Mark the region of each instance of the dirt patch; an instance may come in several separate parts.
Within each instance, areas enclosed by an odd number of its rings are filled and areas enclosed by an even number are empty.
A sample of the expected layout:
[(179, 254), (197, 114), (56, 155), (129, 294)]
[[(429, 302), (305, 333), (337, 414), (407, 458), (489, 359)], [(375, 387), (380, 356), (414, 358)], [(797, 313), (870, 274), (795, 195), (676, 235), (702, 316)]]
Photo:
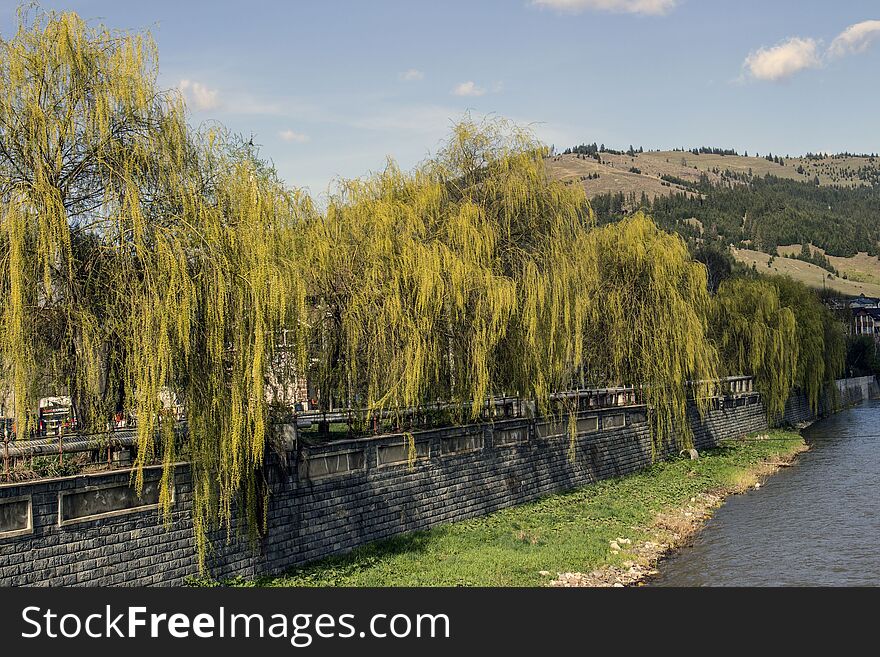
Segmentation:
[(705, 523), (723, 503), (728, 496), (742, 493), (749, 489), (761, 487), (765, 479), (783, 467), (789, 467), (800, 453), (809, 449), (805, 444), (797, 453), (757, 463), (746, 471), (731, 486), (699, 494), (680, 507), (657, 514), (649, 529), (652, 539), (636, 544), (626, 537), (619, 537), (610, 542), (611, 553), (627, 557), (620, 566), (614, 565), (604, 566), (589, 573), (568, 572), (559, 574), (549, 585), (556, 587), (614, 587), (641, 586), (648, 578), (658, 575), (657, 564), (673, 551), (689, 544)]

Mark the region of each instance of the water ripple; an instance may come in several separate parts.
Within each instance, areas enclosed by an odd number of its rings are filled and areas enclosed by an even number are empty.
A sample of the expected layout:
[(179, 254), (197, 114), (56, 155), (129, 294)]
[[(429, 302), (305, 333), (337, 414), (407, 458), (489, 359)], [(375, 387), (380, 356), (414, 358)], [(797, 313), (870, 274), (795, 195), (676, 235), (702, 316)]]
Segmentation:
[(669, 586), (880, 586), (880, 406), (880, 402), (872, 401), (819, 421), (803, 433), (812, 450), (801, 455), (796, 466), (782, 470), (771, 478), (758, 490), (730, 498), (698, 536), (692, 546), (684, 549), (664, 563), (654, 585)]

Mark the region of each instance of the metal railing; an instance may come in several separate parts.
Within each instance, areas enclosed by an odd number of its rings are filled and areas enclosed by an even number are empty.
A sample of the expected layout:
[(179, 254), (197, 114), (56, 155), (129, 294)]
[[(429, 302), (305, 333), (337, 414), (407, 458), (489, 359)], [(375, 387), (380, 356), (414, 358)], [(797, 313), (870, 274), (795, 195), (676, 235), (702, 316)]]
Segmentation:
[[(106, 456), (107, 467), (112, 467), (116, 456), (123, 450), (135, 450), (137, 446), (136, 422), (130, 419), (126, 426), (95, 434), (61, 433), (57, 436), (14, 439), (7, 435), (0, 445), (7, 482), (11, 477), (11, 467), (21, 460), (57, 455), (61, 464), (65, 455), (91, 452), (95, 454), (94, 464), (102, 462)], [(432, 413), (462, 411), (468, 407), (464, 404), (439, 402), (414, 408), (377, 412), (361, 409), (292, 411), (288, 417), (279, 419), (279, 424), (295, 424), (298, 429), (309, 429), (317, 425), (319, 434), (333, 423), (347, 423), (350, 434), (354, 423), (366, 421), (366, 435), (398, 432), (403, 429), (419, 429), (434, 426), (423, 420)], [(556, 404), (561, 410), (572, 411), (644, 405), (645, 390), (640, 386), (586, 388), (559, 392), (550, 395), (550, 405)], [(477, 420), (485, 421), (533, 416), (537, 414), (535, 401), (513, 396), (500, 396), (487, 399)], [(717, 397), (753, 394), (753, 378), (746, 376), (734, 376), (718, 380), (715, 392)], [(177, 421), (177, 431), (185, 430), (185, 421)], [(381, 426), (382, 420), (391, 422), (391, 426), (386, 429)]]

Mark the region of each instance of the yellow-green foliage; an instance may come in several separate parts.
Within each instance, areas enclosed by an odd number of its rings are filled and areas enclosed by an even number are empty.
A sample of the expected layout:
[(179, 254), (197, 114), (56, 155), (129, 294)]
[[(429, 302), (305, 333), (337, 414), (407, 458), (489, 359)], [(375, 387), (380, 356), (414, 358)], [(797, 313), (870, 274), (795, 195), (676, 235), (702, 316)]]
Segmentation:
[(590, 213), (583, 191), (551, 181), (545, 172), (541, 146), (527, 133), (499, 120), (479, 125), (467, 119), (455, 128), (452, 137), (439, 154), (412, 173), (404, 173), (391, 161), (383, 172), (364, 180), (346, 181), (331, 201), (325, 218), (313, 225), (309, 238), (312, 280), (308, 283), (316, 298), (316, 344), (321, 346), (322, 390), (334, 392), (338, 401), (375, 410), (397, 410), (443, 399), (465, 402), (476, 416), (490, 392), (507, 391), (545, 399), (551, 390), (569, 380), (582, 355), (584, 311), (588, 292), (580, 251), (590, 227)]
[(779, 292), (780, 304), (790, 307), (795, 316), (797, 330), (798, 354), (796, 384), (806, 395), (813, 411), (818, 410), (820, 395), (826, 384), (842, 374), (845, 360), (845, 342), (842, 335), (842, 326), (836, 322), (830, 312), (821, 302), (815, 292), (806, 286), (788, 277), (776, 276), (771, 279)]
[[(109, 384), (111, 354), (100, 354), (102, 343), (119, 317), (86, 299), (90, 282), (104, 277), (108, 265), (119, 265), (105, 244), (114, 244), (129, 226), (141, 230), (143, 217), (133, 176), (150, 174), (156, 141), (170, 139), (180, 125), (179, 109), (156, 94), (149, 71), (154, 53), (150, 40), (110, 32), (103, 29), (89, 30), (75, 14), (39, 15), (31, 24), (23, 14), (16, 36), (0, 43), (0, 125), (2, 136), (0, 191), (3, 205), (3, 260), (2, 295), (4, 364), (16, 398), (16, 423), (23, 434), (32, 420), (24, 410), (33, 406), (35, 390), (34, 362), (44, 359), (61, 370), (76, 361), (72, 394), (78, 398)], [(47, 328), (38, 336), (37, 316)], [(118, 118), (129, 117), (130, 131)]]
[(845, 343), (842, 325), (836, 320), (811, 289), (787, 277), (735, 278), (721, 284), (715, 301), (712, 322), (712, 335), (718, 346), (725, 372), (729, 374), (750, 374), (755, 376), (757, 389), (762, 392), (769, 418), (774, 421), (781, 416), (792, 389), (796, 387), (803, 391), (814, 411), (818, 410), (820, 396), (826, 384), (842, 374), (845, 355)]
[[(138, 420), (138, 467), (155, 457), (160, 449), (166, 466), (178, 459), (170, 402), (182, 402), (188, 421), (188, 441), (181, 456), (193, 462), (196, 526), (201, 559), (205, 556), (205, 531), (230, 519), (233, 500), (239, 496), (256, 528), (260, 478), (267, 435), (267, 403), (264, 383), (280, 328), (300, 326), (306, 297), (297, 257), (300, 223), (312, 212), (308, 200), (286, 190), (250, 151), (219, 129), (196, 135), (188, 128), (180, 95), (156, 91), (155, 47), (147, 35), (118, 33), (85, 24), (75, 13), (22, 15), (17, 35), (0, 44), (0, 217), (0, 299), (4, 382), (14, 388), (18, 433), (25, 434), (37, 391), (70, 391), (82, 429), (103, 429), (112, 410), (134, 409)], [(161, 499), (166, 510), (170, 509), (172, 472), (166, 468)], [(142, 468), (137, 469), (137, 485), (142, 486)]]
[(687, 446), (692, 438), (686, 416), (688, 381), (693, 382), (693, 392), (700, 409), (704, 411), (716, 375), (717, 355), (706, 334), (706, 321), (710, 303), (704, 267), (689, 257), (687, 246), (680, 237), (661, 231), (646, 215), (638, 214), (595, 230), (588, 236), (582, 256), (587, 278), (593, 285), (586, 304), (587, 340), (584, 350), (586, 371), (590, 381), (615, 384), (638, 382), (644, 385), (646, 400), (653, 408), (655, 443), (666, 443), (677, 440)]
[(756, 389), (761, 392), (769, 418), (775, 420), (782, 416), (786, 402), (796, 381), (799, 347), (795, 314), (792, 309), (781, 305), (777, 286), (770, 280), (735, 278), (724, 281), (720, 286), (715, 299), (711, 325), (713, 337), (718, 347), (725, 374), (750, 374), (754, 376)]
[[(688, 379), (707, 380), (715, 375), (715, 354), (705, 335), (705, 316), (709, 301), (704, 268), (690, 259), (684, 241), (660, 230), (641, 214), (601, 229), (593, 229), (592, 214), (581, 190), (551, 181), (544, 167), (543, 149), (528, 133), (499, 120), (477, 124), (468, 118), (454, 128), (452, 136), (436, 156), (408, 175), (392, 164), (370, 179), (346, 182), (309, 239), (316, 261), (310, 271), (321, 277), (309, 284), (319, 300), (316, 344), (323, 345), (322, 390), (334, 390), (339, 401), (380, 411), (450, 399), (470, 404), (471, 416), (480, 412), (487, 394), (506, 393), (535, 398), (546, 411), (550, 392), (577, 384), (646, 381), (648, 401), (655, 407), (657, 439), (688, 438), (685, 417)], [(701, 403), (709, 391), (701, 384)]]
[[(545, 148), (528, 132), (502, 120), (462, 120), (437, 154), (410, 173), (390, 162), (381, 174), (341, 183), (322, 214), (315, 211), (308, 197), (286, 188), (253, 151), (218, 126), (198, 133), (189, 128), (180, 94), (156, 90), (156, 50), (148, 35), (119, 33), (88, 25), (73, 13), (22, 16), (17, 34), (0, 45), (0, 288), (2, 386), (14, 389), (18, 431), (24, 434), (38, 394), (69, 391), (84, 429), (103, 429), (112, 411), (135, 410), (138, 422), (137, 486), (142, 486), (143, 464), (158, 458), (165, 464), (161, 504), (169, 512), (175, 461), (192, 462), (195, 530), (202, 564), (210, 528), (229, 526), (237, 502), (253, 530), (264, 525), (262, 466), (269, 436), (269, 391), (314, 361), (323, 402), (395, 413), (440, 401), (461, 403), (461, 417), (478, 415), (490, 394), (509, 393), (535, 400), (544, 412), (572, 409), (550, 407), (550, 393), (582, 384), (644, 383), (657, 443), (691, 440), (685, 413), (690, 381), (701, 409), (712, 391), (717, 355), (705, 329), (710, 304), (704, 267), (690, 260), (685, 243), (640, 214), (598, 229), (582, 188), (550, 180), (544, 164)], [(763, 326), (792, 318), (771, 303), (761, 311), (734, 301), (718, 306), (732, 315), (732, 337), (721, 339), (731, 367), (770, 368), (767, 350), (780, 344)], [(798, 381), (814, 396), (818, 381), (836, 371), (841, 342), (824, 315), (810, 315), (798, 329)], [(176, 404), (183, 407), (188, 426), (185, 441), (175, 435)], [(408, 433), (408, 462), (416, 462), (415, 439)], [(285, 329), (288, 353), (275, 350)]]

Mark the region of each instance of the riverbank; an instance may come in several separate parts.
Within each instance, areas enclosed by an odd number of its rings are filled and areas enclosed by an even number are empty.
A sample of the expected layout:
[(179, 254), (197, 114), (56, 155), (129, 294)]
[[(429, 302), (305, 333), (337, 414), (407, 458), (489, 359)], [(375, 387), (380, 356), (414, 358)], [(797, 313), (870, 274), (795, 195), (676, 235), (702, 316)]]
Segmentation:
[(685, 543), (727, 496), (760, 484), (763, 478), (794, 459), (806, 446), (799, 433), (777, 431), (726, 443), (720, 448), (706, 452), (697, 460), (684, 459), (656, 464), (647, 470), (622, 478), (602, 481), (573, 492), (549, 496), (533, 503), (505, 509), (491, 515), (400, 536), (358, 548), (347, 555), (325, 559), (280, 577), (228, 582), (233, 585), (256, 586), (619, 586), (635, 584), (651, 575), (658, 560), (671, 550)]
[(686, 549), (676, 551), (659, 566), (661, 574), (650, 581), (650, 586), (748, 586), (877, 586), (880, 572), (880, 548), (876, 540), (877, 519), (880, 515), (880, 497), (871, 494), (880, 478), (880, 442), (877, 438), (877, 428), (880, 424), (880, 401), (867, 401), (860, 405), (846, 409), (822, 419), (802, 433), (811, 450), (799, 457), (797, 466), (777, 474), (760, 491), (731, 498), (714, 515), (712, 520)]

